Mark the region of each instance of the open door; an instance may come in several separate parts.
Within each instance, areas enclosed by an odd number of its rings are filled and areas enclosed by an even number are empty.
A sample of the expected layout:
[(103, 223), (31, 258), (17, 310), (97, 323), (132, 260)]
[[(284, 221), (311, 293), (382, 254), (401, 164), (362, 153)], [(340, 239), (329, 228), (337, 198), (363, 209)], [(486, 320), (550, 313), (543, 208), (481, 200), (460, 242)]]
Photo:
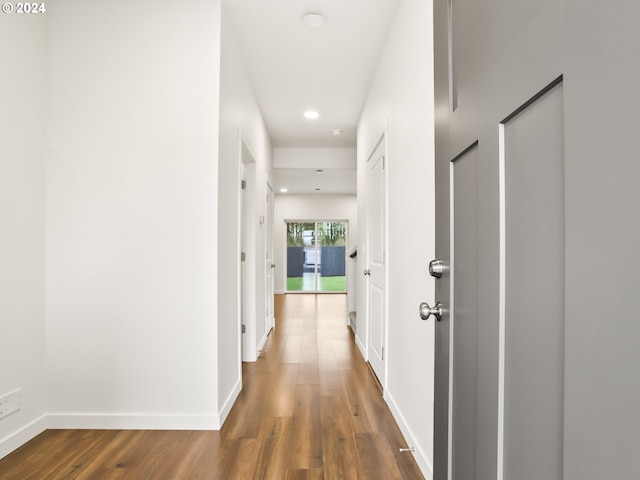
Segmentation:
[[(469, 2), (436, 1), (436, 108), (449, 113), (436, 118), (436, 177), (437, 256), (448, 267), (436, 283), (436, 298), (443, 306), (443, 315), (436, 327), (436, 374), (434, 474), (437, 479), (478, 479), (559, 480), (563, 479), (564, 339), (564, 117), (561, 57), (560, 3), (512, 1), (508, 16), (499, 2), (489, 2), (479, 11)], [(543, 315), (537, 306), (540, 301), (545, 305)], [(493, 32), (489, 38), (479, 32)]]
[(441, 480), (594, 480), (604, 478), (640, 478), (637, 436), (640, 426), (640, 383), (628, 380), (638, 376), (640, 324), (634, 311), (640, 236), (640, 190), (636, 185), (640, 170), (634, 137), (621, 132), (637, 131), (638, 96), (628, 97), (640, 80), (640, 63), (627, 61), (637, 56), (639, 3), (625, 0), (606, 5), (591, 0), (482, 2), (434, 0), (436, 95), (436, 251), (436, 297), (443, 309), (423, 309), (436, 323), (436, 367), (434, 479)]

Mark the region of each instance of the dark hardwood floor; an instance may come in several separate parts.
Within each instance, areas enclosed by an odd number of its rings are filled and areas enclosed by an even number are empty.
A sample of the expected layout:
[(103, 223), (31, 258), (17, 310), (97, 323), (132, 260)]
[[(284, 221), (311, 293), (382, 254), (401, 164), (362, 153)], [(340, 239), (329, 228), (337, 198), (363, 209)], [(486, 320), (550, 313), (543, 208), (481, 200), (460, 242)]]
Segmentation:
[(411, 454), (398, 451), (407, 446), (381, 395), (375, 380), (354, 343), (352, 333), (346, 325), (346, 297), (342, 295), (276, 295), (276, 327), (270, 336), (258, 361), (243, 366), (243, 390), (221, 431), (118, 431), (96, 430), (48, 430), (0, 461), (0, 480), (113, 479), (158, 480), (197, 479), (243, 480), (266, 479), (289, 480), (378, 479), (382, 480), (423, 478)]

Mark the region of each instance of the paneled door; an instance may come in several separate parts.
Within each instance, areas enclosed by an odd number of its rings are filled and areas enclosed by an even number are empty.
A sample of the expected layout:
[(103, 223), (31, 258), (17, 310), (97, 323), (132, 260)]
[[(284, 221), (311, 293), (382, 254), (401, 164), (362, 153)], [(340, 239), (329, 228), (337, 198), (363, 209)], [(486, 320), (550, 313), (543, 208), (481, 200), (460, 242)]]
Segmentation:
[(638, 447), (640, 388), (638, 379), (640, 324), (637, 319), (638, 268), (640, 264), (640, 167), (637, 144), (640, 72), (638, 59), (640, 4), (634, 0), (544, 0), (536, 2), (525, 0), (434, 0), (436, 135), (436, 254), (446, 267), (436, 282), (436, 298), (443, 307), (436, 329), (434, 476), (435, 480), (587, 480), (640, 478)]
[(386, 334), (387, 325), (386, 320), (386, 261), (385, 257), (386, 243), (386, 184), (385, 171), (386, 137), (383, 135), (368, 160), (367, 187), (367, 267), (363, 273), (367, 279), (368, 307), (368, 360), (383, 388), (386, 379), (385, 358)]
[(436, 282), (436, 298), (443, 306), (443, 316), (436, 328), (436, 373), (434, 479), (587, 480), (640, 478), (638, 447), (640, 388), (637, 371), (640, 359), (637, 293), (640, 288), (640, 203), (638, 147), (640, 63), (638, 59), (640, 4), (637, 0), (544, 0), (536, 2), (525, 0), (434, 0), (434, 20), (436, 103), (436, 255), (450, 267)]
[[(561, 39), (559, 2), (489, 1), (478, 4), (469, 0), (435, 1), (437, 111), (436, 140), (437, 256), (449, 267), (436, 282), (436, 297), (445, 309), (436, 329), (436, 377), (434, 478), (441, 480), (509, 479), (528, 480), (561, 480), (563, 472), (564, 296), (564, 177), (563, 86), (560, 54), (555, 50)], [(544, 312), (537, 306), (544, 302)]]

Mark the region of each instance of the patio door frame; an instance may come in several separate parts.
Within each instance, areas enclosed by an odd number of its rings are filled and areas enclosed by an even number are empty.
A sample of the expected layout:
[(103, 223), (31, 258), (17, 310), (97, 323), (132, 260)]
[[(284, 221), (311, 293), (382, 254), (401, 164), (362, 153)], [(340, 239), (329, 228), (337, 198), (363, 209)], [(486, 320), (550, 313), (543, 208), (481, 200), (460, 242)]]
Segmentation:
[[(317, 293), (324, 294), (347, 293), (346, 248), (348, 244), (349, 220), (347, 219), (285, 219), (285, 234), (284, 255), (283, 257), (285, 262), (284, 277), (285, 292), (294, 294), (299, 293)], [(345, 285), (344, 290), (319, 290), (318, 264), (317, 260), (318, 256), (318, 252), (321, 247), (318, 243), (318, 225), (322, 223), (341, 223), (345, 225), (345, 252), (344, 256), (345, 270)], [(291, 223), (301, 223), (314, 224), (314, 247), (315, 251), (314, 272), (314, 290), (289, 290), (288, 285), (288, 258), (287, 254), (288, 244), (288, 230), (287, 226)]]

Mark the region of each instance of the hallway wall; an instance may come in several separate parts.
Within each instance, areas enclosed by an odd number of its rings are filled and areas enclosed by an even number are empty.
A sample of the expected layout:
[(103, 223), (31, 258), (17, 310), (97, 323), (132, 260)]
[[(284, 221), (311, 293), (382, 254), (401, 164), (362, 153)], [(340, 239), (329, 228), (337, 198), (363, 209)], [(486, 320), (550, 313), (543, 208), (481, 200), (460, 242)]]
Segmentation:
[[(433, 76), (432, 29), (424, 27), (432, 24), (432, 1), (402, 0), (372, 83), (358, 127), (358, 217), (360, 221), (360, 247), (366, 246), (366, 160), (384, 130), (388, 127), (388, 151), (387, 164), (388, 186), (388, 302), (387, 381), (385, 396), (410, 445), (416, 447), (416, 458), (426, 478), (431, 478), (433, 424), (434, 320), (423, 322), (418, 315), (418, 306), (423, 300), (433, 304), (434, 283), (428, 272), (428, 264), (434, 255), (434, 201)], [(359, 276), (358, 311), (365, 311), (365, 283)], [(361, 332), (365, 331), (365, 315), (358, 315), (358, 339), (360, 345), (367, 343)], [(366, 268), (366, 255), (359, 252), (358, 272)]]
[(44, 309), (45, 191), (45, 94), (46, 86), (45, 67), (46, 25), (45, 18), (38, 15), (4, 15), (0, 16), (0, 63), (3, 71), (0, 79), (0, 196), (0, 322), (0, 396), (19, 388), (23, 389), (21, 410), (0, 420), (0, 458), (44, 429), (45, 399), (45, 365), (44, 361), (45, 337)]
[(58, 1), (48, 12), (47, 220), (46, 283), (48, 409), (51, 427), (208, 429), (218, 426), (217, 299), (218, 136), (220, 21), (220, 1), (121, 2)]
[[(240, 248), (240, 160), (241, 151), (240, 138), (251, 151), (255, 161), (255, 188), (253, 197), (257, 216), (265, 215), (265, 179), (271, 178), (271, 144), (236, 38), (227, 21), (223, 11), (221, 29), (220, 128), (219, 145), (219, 178), (224, 180), (219, 183), (218, 202), (221, 207), (218, 212), (218, 270), (222, 276), (218, 286), (218, 316), (219, 406), (223, 421), (238, 394), (242, 385), (240, 355), (240, 280), (239, 276)], [(264, 319), (265, 305), (265, 264), (264, 260), (265, 238), (265, 228), (259, 228), (258, 218), (254, 218), (255, 234), (247, 257), (255, 273), (255, 284), (251, 287), (255, 293), (255, 319)], [(257, 321), (255, 327), (257, 331), (250, 337), (256, 339), (256, 344), (265, 335), (264, 321)]]

